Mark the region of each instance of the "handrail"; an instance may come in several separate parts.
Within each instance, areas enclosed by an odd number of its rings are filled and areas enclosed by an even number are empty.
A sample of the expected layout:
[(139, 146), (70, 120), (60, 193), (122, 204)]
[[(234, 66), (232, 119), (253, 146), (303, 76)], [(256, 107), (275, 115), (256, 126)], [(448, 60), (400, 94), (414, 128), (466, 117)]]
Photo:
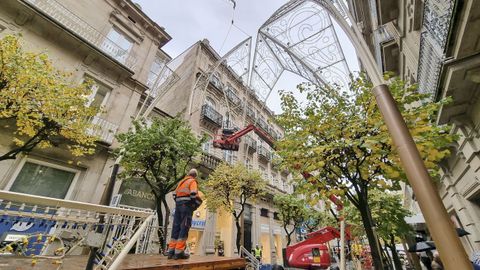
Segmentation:
[(112, 264), (108, 269), (111, 270), (116, 270), (121, 264), (130, 250), (137, 241), (140, 236), (146, 228), (147, 226), (151, 221), (155, 215), (152, 214), (145, 220), (141, 226), (135, 233), (123, 248), (122, 250)]
[(60, 207), (78, 209), (82, 210), (100, 212), (119, 215), (125, 215), (138, 217), (145, 218), (151, 215), (151, 212), (134, 210), (112, 207), (82, 202), (52, 198), (41, 196), (20, 193), (0, 190), (0, 200), (5, 200), (48, 206)]
[(260, 268), (260, 262), (256, 259), (254, 255), (252, 254), (242, 246), (240, 246), (240, 253), (243, 258), (242, 254), (243, 255), (247, 257), (245, 258), (251, 263), (254, 268), (254, 269), (259, 270)]

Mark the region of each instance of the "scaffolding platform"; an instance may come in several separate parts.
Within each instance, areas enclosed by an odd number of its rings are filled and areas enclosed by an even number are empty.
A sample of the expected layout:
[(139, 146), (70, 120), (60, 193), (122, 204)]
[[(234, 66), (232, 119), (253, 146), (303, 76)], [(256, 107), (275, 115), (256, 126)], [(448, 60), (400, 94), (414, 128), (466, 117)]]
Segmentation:
[[(120, 268), (123, 270), (160, 270), (173, 269), (206, 270), (210, 269), (215, 270), (244, 269), (246, 264), (245, 260), (241, 258), (210, 256), (193, 256), (186, 260), (169, 260), (164, 256), (156, 254), (128, 254)], [(52, 260), (38, 259), (34, 266), (31, 259), (26, 257), (6, 256), (0, 256), (0, 269), (5, 270), (53, 270), (57, 269), (59, 265), (54, 263)], [(88, 256), (69, 256), (63, 260), (61, 269), (70, 270), (84, 270)]]

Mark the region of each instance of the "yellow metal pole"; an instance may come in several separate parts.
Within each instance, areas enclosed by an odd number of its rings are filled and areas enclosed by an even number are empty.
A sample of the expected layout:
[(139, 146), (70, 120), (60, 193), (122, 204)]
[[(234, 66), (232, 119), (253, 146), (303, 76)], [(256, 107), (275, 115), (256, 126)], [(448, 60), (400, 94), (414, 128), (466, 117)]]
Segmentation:
[(446, 270), (474, 269), (473, 267), (450, 220), (446, 210), (434, 184), (431, 179), (410, 133), (400, 112), (391, 94), (387, 85), (382, 84), (373, 88), (373, 92), (378, 106), (386, 124), (396, 147), (408, 179), (419, 204), (429, 230), (435, 242), (441, 258)]

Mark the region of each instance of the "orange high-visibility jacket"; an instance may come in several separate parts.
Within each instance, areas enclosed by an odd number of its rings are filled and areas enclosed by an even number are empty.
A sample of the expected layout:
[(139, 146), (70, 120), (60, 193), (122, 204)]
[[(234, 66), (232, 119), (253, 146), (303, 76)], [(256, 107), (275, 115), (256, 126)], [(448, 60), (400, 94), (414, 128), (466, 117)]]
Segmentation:
[(174, 193), (175, 202), (176, 201), (190, 201), (194, 203), (197, 207), (202, 204), (202, 200), (200, 197), (198, 193), (198, 185), (197, 181), (194, 177), (190, 176), (186, 176), (178, 185)]

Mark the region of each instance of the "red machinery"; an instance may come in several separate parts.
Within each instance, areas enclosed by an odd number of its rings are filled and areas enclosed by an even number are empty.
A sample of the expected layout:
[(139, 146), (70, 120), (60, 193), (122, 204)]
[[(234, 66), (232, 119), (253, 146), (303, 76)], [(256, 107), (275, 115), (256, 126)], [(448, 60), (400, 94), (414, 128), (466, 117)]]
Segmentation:
[[(306, 269), (326, 269), (331, 266), (330, 255), (326, 243), (332, 240), (340, 237), (340, 232), (336, 229), (332, 227), (325, 227), (317, 231), (308, 234), (306, 240), (297, 243), (286, 248), (284, 258), (284, 265), (288, 267), (292, 267)], [(350, 235), (347, 229), (346, 232), (346, 240), (350, 239)]]
[(268, 133), (261, 129), (256, 127), (252, 124), (250, 124), (242, 130), (237, 131), (234, 129), (223, 129), (221, 135), (217, 135), (217, 138), (213, 140), (213, 146), (217, 148), (222, 148), (220, 149), (227, 150), (238, 151), (240, 142), (240, 138), (245, 135), (252, 131), (253, 131), (263, 140), (273, 148), (274, 140)]

